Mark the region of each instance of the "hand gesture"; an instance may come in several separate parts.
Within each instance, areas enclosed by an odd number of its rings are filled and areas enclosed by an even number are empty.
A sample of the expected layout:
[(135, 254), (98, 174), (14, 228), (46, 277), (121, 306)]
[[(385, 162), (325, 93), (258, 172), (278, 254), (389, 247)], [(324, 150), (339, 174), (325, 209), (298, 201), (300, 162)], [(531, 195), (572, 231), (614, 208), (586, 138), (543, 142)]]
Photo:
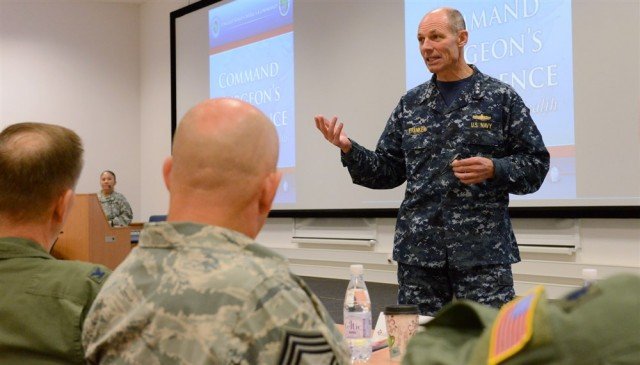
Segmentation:
[(330, 121), (326, 119), (322, 115), (318, 115), (314, 117), (317, 129), (323, 134), (324, 138), (333, 144), (341, 149), (343, 153), (347, 153), (351, 150), (352, 146), (351, 142), (347, 136), (343, 131), (343, 123), (339, 122), (337, 117), (333, 117)]

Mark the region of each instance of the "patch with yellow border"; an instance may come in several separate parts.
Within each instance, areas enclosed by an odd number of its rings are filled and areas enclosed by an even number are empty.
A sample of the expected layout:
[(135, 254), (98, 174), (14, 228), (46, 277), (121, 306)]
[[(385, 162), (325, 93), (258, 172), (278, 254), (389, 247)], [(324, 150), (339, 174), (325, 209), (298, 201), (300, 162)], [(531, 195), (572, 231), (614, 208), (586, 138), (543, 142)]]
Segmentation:
[(539, 299), (543, 293), (543, 286), (538, 286), (528, 294), (517, 300), (511, 302), (502, 307), (496, 318), (492, 328), (489, 348), (488, 365), (496, 365), (516, 354), (531, 340), (533, 333), (533, 325), (534, 315)]

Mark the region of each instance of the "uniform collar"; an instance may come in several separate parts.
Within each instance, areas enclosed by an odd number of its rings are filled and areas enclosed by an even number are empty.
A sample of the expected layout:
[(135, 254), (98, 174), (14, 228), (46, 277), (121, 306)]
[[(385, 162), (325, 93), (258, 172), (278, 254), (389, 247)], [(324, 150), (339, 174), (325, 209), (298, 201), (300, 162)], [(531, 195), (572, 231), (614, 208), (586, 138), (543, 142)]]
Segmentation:
[(0, 237), (0, 259), (22, 258), (29, 257), (48, 259), (55, 259), (47, 253), (41, 245), (29, 239), (17, 237)]
[(188, 222), (155, 222), (145, 224), (144, 228), (141, 232), (139, 242), (140, 248), (159, 248), (174, 249), (182, 247), (186, 247), (215, 248), (224, 242), (236, 245), (242, 249), (250, 251), (259, 256), (264, 257), (271, 257), (286, 260), (283, 256), (259, 244), (249, 237), (239, 232), (227, 228), (203, 224)]
[[(436, 85), (436, 76), (437, 75), (433, 74), (429, 82), (426, 83), (426, 88), (419, 97), (418, 101), (421, 104), (429, 100), (429, 106), (434, 109), (436, 109), (436, 105), (435, 105), (439, 98), (434, 96), (439, 96), (439, 92)], [(473, 85), (471, 97), (474, 99), (480, 99), (484, 96), (484, 92), (481, 88), (482, 80), (486, 77), (476, 66), (472, 64), (467, 65), (473, 69), (472, 80)]]
[(109, 195), (108, 196), (103, 193), (101, 189), (97, 194), (97, 196), (101, 199), (106, 200), (113, 199), (115, 198), (117, 193), (115, 190)]

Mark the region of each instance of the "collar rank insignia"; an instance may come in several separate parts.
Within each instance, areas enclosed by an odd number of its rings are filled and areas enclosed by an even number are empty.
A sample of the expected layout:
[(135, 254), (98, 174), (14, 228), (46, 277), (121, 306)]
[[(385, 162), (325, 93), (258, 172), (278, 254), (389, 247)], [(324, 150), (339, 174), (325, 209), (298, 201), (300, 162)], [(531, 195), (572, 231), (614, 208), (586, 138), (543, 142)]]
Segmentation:
[(477, 115), (473, 115), (472, 118), (472, 119), (482, 121), (486, 121), (491, 120), (491, 117), (487, 115), (481, 114)]
[(538, 286), (530, 293), (519, 299), (506, 304), (500, 311), (497, 316), (492, 328), (489, 349), (488, 365), (496, 365), (516, 354), (531, 340), (533, 333), (533, 319), (538, 301), (543, 292), (542, 286)]
[(105, 276), (106, 272), (104, 271), (99, 267), (95, 267), (91, 273), (89, 275), (90, 279), (99, 284), (102, 282)]

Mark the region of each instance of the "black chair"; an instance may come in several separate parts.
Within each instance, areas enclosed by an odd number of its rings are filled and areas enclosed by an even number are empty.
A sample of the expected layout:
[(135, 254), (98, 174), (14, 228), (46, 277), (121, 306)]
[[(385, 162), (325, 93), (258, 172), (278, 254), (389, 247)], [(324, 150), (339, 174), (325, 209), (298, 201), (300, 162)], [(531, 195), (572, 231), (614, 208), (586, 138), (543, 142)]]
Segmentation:
[[(159, 222), (166, 221), (167, 216), (165, 215), (151, 215), (149, 218), (149, 222)], [(132, 230), (131, 233), (131, 243), (136, 244), (137, 244), (139, 240), (140, 230)]]
[(151, 215), (149, 218), (149, 222), (159, 222), (166, 221), (167, 217), (167, 215)]

